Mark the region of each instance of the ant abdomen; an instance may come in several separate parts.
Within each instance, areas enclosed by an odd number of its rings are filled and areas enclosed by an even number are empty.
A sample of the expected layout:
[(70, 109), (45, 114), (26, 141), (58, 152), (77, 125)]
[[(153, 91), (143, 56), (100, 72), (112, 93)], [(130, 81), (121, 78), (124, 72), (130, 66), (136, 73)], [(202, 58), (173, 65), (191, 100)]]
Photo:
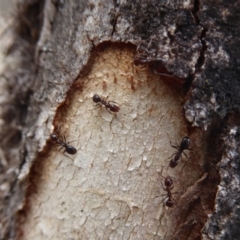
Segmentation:
[(112, 112), (117, 112), (121, 109), (119, 107), (114, 104), (113, 104), (109, 102), (108, 104), (109, 105), (105, 107), (110, 108), (108, 109)]
[(170, 162), (169, 166), (172, 168), (174, 168), (178, 165), (178, 161), (174, 161), (173, 158)]
[(174, 203), (171, 199), (168, 199), (165, 203), (166, 206), (169, 207), (173, 207)]
[(67, 147), (66, 146), (64, 151), (68, 153), (69, 154), (73, 155), (77, 153), (77, 149), (69, 145)]

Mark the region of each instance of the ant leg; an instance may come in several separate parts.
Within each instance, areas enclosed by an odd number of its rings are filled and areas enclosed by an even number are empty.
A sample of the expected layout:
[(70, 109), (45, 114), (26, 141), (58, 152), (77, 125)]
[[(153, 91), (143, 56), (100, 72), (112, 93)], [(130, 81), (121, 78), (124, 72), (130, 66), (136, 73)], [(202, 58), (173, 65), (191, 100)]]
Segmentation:
[(102, 104), (100, 103), (98, 103), (93, 106), (95, 106), (94, 109), (101, 107)]
[(119, 121), (122, 127), (124, 126), (124, 122), (123, 124), (124, 121), (121, 121), (118, 117), (117, 113), (114, 113), (107, 111), (113, 115), (113, 117), (110, 122), (110, 128), (112, 132), (112, 123), (114, 120), (115, 119)]
[[(158, 173), (162, 178), (164, 182), (166, 178), (172, 178), (172, 177), (168, 175), (167, 177), (166, 177), (161, 174), (163, 172), (158, 172)], [(163, 169), (163, 166), (162, 167)]]
[(163, 194), (158, 196), (161, 197), (165, 196), (165, 197), (164, 201), (167, 197), (168, 199), (167, 193)]
[(60, 132), (62, 126), (62, 122), (61, 124), (58, 124), (57, 131), (57, 133), (61, 133)]
[[(185, 191), (179, 191), (181, 192), (177, 192), (171, 193), (172, 195), (175, 194), (181, 194)], [(175, 201), (174, 197), (173, 200)]]
[(179, 150), (179, 146), (176, 146), (172, 145), (171, 141), (170, 140), (170, 145), (174, 148), (175, 148)]
[(64, 147), (65, 146), (61, 146), (58, 150), (58, 151), (62, 152), (61, 151)]
[(64, 156), (72, 160), (75, 160), (71, 158), (70, 157), (63, 153)]
[(67, 142), (65, 135), (61, 135), (62, 140), (65, 144), (69, 145), (72, 141), (73, 142), (78, 140), (74, 140)]
[[(184, 156), (188, 158), (189, 160), (189, 156), (185, 153), (183, 151)], [(182, 157), (181, 156), (181, 158), (182, 158)]]
[(64, 147), (65, 146), (60, 146), (62, 147), (58, 148), (58, 151), (62, 153), (62, 151), (61, 151)]
[(159, 175), (162, 177), (163, 181), (166, 177), (164, 177), (159, 171)]
[(66, 139), (65, 135), (62, 135), (64, 141), (66, 144)]
[(108, 101), (109, 105), (111, 103), (117, 104), (115, 105), (118, 105), (118, 103), (113, 101)]
[(170, 165), (166, 166), (160, 166), (163, 168), (161, 169), (166, 168), (167, 168), (167, 172), (168, 172), (169, 166)]
[(60, 140), (64, 143), (66, 143), (66, 139), (65, 135), (61, 134), (60, 136)]
[(113, 115), (116, 116), (116, 113), (114, 113), (109, 110), (108, 109), (106, 106), (106, 110)]
[(164, 205), (165, 205), (164, 201), (169, 197), (167, 195), (163, 200)]
[(162, 189), (163, 187), (164, 191), (167, 191), (166, 188), (165, 189), (163, 185), (161, 181)]
[(67, 142), (68, 145), (73, 142), (77, 141), (79, 140), (74, 140)]
[(177, 151), (176, 153), (172, 154), (168, 159), (172, 158), (175, 154), (176, 156)]
[(75, 160), (71, 158), (65, 154), (66, 150), (66, 148), (63, 152), (63, 155), (68, 158), (72, 160)]

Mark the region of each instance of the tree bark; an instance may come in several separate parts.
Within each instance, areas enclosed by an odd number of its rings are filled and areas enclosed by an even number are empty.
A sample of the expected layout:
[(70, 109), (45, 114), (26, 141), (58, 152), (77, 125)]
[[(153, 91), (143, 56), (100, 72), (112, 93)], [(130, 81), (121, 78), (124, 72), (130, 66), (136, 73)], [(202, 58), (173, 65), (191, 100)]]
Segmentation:
[[(5, 61), (1, 76), (1, 174), (1, 220), (0, 239), (201, 239), (239, 239), (239, 214), (237, 210), (239, 191), (239, 173), (238, 169), (239, 155), (239, 59), (239, 2), (193, 1), (106, 1), (29, 1), (25, 0), (18, 4), (18, 11), (10, 28), (1, 40), (10, 39), (5, 50)], [(178, 151), (170, 145), (178, 146), (185, 135), (191, 139), (190, 151), (185, 150), (174, 169), (168, 165)], [(94, 93), (121, 107), (117, 114), (113, 114), (104, 106), (96, 108), (92, 100)], [(75, 155), (67, 154), (66, 146), (52, 138), (52, 133), (78, 150)], [(174, 181), (174, 188), (169, 192), (164, 186), (164, 180), (168, 175)], [(172, 200), (173, 207), (166, 207), (166, 200)]]

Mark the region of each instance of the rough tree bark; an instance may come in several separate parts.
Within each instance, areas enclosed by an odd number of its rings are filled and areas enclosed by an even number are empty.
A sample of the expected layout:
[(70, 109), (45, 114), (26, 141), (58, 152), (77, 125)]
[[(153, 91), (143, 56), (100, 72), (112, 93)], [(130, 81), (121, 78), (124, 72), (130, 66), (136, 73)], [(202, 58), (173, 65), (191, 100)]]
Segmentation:
[[(239, 18), (240, 14), (239, 1), (160, 1), (156, 0), (144, 1), (69, 1), (65, 0), (53, 1), (25, 0), (18, 3), (18, 11), (11, 26), (2, 37), (1, 42), (5, 52), (4, 66), (1, 70), (1, 147), (0, 151), (1, 165), (0, 189), (1, 193), (1, 239), (218, 239), (237, 239), (240, 233), (239, 224), (239, 118), (240, 103), (239, 98)], [(184, 136), (190, 136), (192, 150), (188, 152), (188, 159), (184, 156), (175, 168), (169, 168), (169, 162), (176, 149), (172, 148), (170, 142), (178, 145)], [(95, 108), (91, 97), (96, 93), (120, 104), (120, 111), (116, 116), (107, 112), (105, 108)], [(66, 155), (59, 151), (50, 137), (51, 132), (64, 135), (77, 150), (77, 155)], [(162, 204), (167, 192), (163, 189), (164, 178), (170, 174), (174, 183), (174, 207), (168, 208)]]

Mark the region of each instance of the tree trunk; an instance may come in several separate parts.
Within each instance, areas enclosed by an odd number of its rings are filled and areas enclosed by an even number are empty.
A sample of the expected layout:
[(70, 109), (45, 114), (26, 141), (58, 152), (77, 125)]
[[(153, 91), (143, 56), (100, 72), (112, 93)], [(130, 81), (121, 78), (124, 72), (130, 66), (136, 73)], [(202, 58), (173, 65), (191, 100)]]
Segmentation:
[[(9, 30), (4, 33), (1, 42), (6, 44), (4, 64), (1, 73), (1, 179), (1, 239), (207, 239), (237, 239), (240, 232), (238, 225), (240, 215), (237, 210), (239, 194), (239, 134), (238, 119), (240, 107), (239, 94), (239, 22), (240, 10), (238, 2), (226, 3), (211, 1), (136, 1), (53, 1), (25, 0), (18, 4), (18, 11)], [(97, 93), (103, 101), (95, 106), (92, 96)], [(167, 185), (166, 180), (172, 180), (174, 184)], [(186, 142), (189, 137), (190, 145)]]

